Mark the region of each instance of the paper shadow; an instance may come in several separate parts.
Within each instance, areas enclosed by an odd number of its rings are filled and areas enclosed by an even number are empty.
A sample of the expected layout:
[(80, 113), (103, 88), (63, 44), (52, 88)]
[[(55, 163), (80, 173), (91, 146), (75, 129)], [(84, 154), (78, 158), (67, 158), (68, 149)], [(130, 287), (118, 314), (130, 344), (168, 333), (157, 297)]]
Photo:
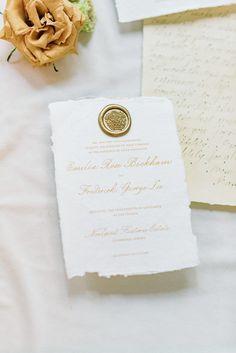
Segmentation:
[(188, 270), (176, 271), (152, 275), (133, 276), (127, 277), (117, 276), (109, 279), (105, 278), (102, 278), (95, 274), (89, 274), (82, 278), (76, 277), (69, 281), (68, 284), (69, 294), (72, 296), (77, 296), (82, 291), (96, 292), (101, 295), (144, 295), (161, 294), (175, 292), (193, 288), (195, 288), (197, 284), (196, 273), (195, 269), (186, 269)]
[(190, 10), (185, 11), (156, 17), (149, 19), (145, 20), (145, 25), (156, 23), (154, 24), (163, 25), (179, 24), (198, 21), (207, 18), (221, 17), (226, 16), (230, 14), (236, 13), (236, 5), (232, 4), (233, 5), (224, 6), (220, 6)]
[(123, 34), (126, 33), (137, 32), (141, 32), (143, 28), (143, 22), (141, 21), (134, 21), (136, 22), (126, 23), (119, 23), (119, 32)]
[(230, 212), (236, 212), (236, 206), (218, 205), (212, 205), (204, 203), (194, 202), (191, 203), (191, 208), (194, 209), (203, 209), (213, 211)]

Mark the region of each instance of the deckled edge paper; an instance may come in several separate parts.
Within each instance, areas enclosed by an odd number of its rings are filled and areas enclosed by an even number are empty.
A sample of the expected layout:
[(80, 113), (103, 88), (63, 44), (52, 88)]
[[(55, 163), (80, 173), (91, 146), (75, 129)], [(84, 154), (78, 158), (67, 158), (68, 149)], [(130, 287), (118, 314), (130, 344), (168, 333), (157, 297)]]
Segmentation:
[(119, 21), (122, 22), (130, 22), (138, 20), (161, 16), (185, 11), (203, 8), (216, 7), (226, 5), (231, 5), (236, 3), (236, 1), (232, 0), (182, 0), (144, 0), (115, 0), (118, 13)]
[[(56, 103), (50, 105), (53, 147), (55, 164), (56, 183), (64, 256), (68, 277), (83, 276), (87, 273), (96, 273), (102, 277), (140, 275), (178, 270), (198, 266), (196, 239), (192, 232), (191, 227), (189, 201), (187, 196), (180, 146), (178, 150), (178, 139), (173, 137), (176, 131), (175, 122), (169, 119), (173, 119), (172, 106), (166, 98), (140, 97), (136, 99), (108, 99), (104, 98)], [(175, 148), (165, 147), (166, 141), (162, 140), (162, 148), (158, 147), (159, 151), (164, 155), (176, 157), (176, 180), (182, 180), (177, 189), (172, 187), (172, 191), (162, 193), (164, 210), (160, 213), (148, 210), (144, 212), (145, 216), (147, 211), (153, 223), (153, 214), (159, 217), (156, 222), (162, 222), (160, 219), (170, 219), (170, 231), (147, 235), (147, 243), (129, 243), (126, 249), (126, 244), (118, 242), (111, 246), (111, 241), (106, 238), (95, 242), (94, 238), (84, 245), (84, 239), (81, 234), (86, 235), (87, 227), (94, 226), (96, 218), (86, 219), (86, 212), (90, 211), (91, 200), (83, 199), (79, 201), (77, 194), (80, 183), (91, 182), (91, 176), (78, 173), (74, 173), (74, 178), (68, 177), (65, 172), (67, 163), (78, 156), (78, 162), (87, 161), (79, 152), (86, 141), (86, 150), (94, 147), (92, 140), (113, 143), (115, 141), (126, 144), (128, 139), (134, 142), (135, 128), (123, 139), (118, 141), (104, 135), (97, 126), (97, 116), (99, 111), (108, 104), (121, 104), (131, 111), (139, 121), (137, 132), (147, 140), (149, 140), (149, 127), (144, 136), (142, 131), (146, 121), (141, 118), (146, 115), (148, 106), (155, 122), (159, 115), (160, 128), (162, 119), (169, 121), (163, 129), (163, 133), (159, 136), (159, 141), (165, 138), (165, 130), (168, 126)], [(133, 249), (134, 253), (141, 250), (145, 254), (145, 249), (151, 251), (150, 256), (133, 258), (129, 260), (125, 257), (114, 264), (110, 251), (117, 252), (120, 256), (124, 251), (128, 253)], [(92, 202), (94, 208), (107, 207), (110, 213), (110, 207), (120, 206), (113, 196), (106, 203), (104, 207), (104, 200)], [(131, 226), (137, 227), (148, 225), (150, 221), (149, 217), (139, 217), (138, 222), (131, 217), (132, 221)], [(99, 171), (99, 179), (95, 174), (95, 180), (104, 181), (109, 183), (119, 175), (112, 175), (107, 177)], [(109, 218), (107, 226), (112, 228), (123, 222), (123, 217)], [(175, 203), (177, 202), (181, 217), (175, 216), (174, 206), (171, 201), (172, 196)], [(135, 171), (130, 172), (125, 169), (125, 177), (138, 179)], [(161, 197), (159, 193), (152, 196), (156, 204)], [(115, 155), (109, 153), (109, 157), (119, 160), (120, 152)], [(158, 113), (158, 105), (163, 106), (164, 115)], [(106, 262), (101, 264), (101, 259), (104, 251), (104, 256), (108, 255)], [(153, 180), (153, 172), (148, 172), (147, 179)], [(167, 194), (170, 199), (170, 203), (166, 210)], [(146, 170), (138, 176), (146, 183), (146, 179), (142, 175)], [(138, 206), (132, 197), (131, 205)], [(150, 203), (144, 194), (143, 201)], [(170, 207), (171, 211), (167, 218), (165, 216)], [(150, 142), (156, 139), (150, 136)], [(127, 219), (125, 214), (125, 223), (129, 224)], [(158, 146), (155, 141), (151, 146)], [(85, 135), (85, 140), (81, 141), (82, 136)], [(169, 256), (164, 252), (169, 250)], [(181, 200), (184, 200), (179, 208)], [(81, 218), (78, 222), (78, 214)], [(92, 251), (96, 251), (91, 257)], [(98, 222), (100, 226), (101, 218)], [(119, 236), (116, 240), (121, 240)]]

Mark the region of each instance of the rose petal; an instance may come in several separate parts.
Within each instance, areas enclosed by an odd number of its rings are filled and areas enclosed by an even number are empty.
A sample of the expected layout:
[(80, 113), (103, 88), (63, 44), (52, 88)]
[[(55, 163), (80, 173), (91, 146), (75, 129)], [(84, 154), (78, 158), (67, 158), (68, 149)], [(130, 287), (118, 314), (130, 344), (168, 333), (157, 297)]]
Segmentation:
[(25, 37), (26, 46), (29, 46), (29, 44), (33, 47), (41, 48), (43, 49), (47, 49), (50, 41), (50, 38), (54, 35), (54, 31), (52, 27), (48, 27), (50, 28), (44, 28), (40, 30), (32, 30), (32, 32)]
[(43, 1), (39, 0), (33, 0), (27, 1), (29, 0), (24, 0), (25, 4), (26, 11), (29, 19), (36, 28), (40, 28), (42, 26), (40, 20), (40, 19), (48, 10), (47, 6), (45, 5)]
[[(22, 35), (28, 32), (29, 28), (25, 21), (25, 13), (22, 0), (8, 0), (7, 2), (7, 6), (4, 15), (4, 21), (9, 23), (9, 26), (8, 26), (11, 30), (11, 32), (13, 32), (17, 35)], [(10, 34), (10, 31), (8, 31), (7, 30), (6, 36), (8, 36), (4, 39), (9, 39), (7, 38)]]

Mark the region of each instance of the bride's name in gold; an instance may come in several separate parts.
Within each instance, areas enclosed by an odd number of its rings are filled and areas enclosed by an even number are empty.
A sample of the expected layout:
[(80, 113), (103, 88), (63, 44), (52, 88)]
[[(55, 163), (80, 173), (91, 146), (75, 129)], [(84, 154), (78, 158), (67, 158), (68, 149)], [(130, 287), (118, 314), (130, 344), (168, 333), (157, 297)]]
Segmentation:
[(149, 157), (143, 159), (135, 157), (131, 158), (124, 162), (115, 161), (114, 159), (107, 159), (103, 160), (100, 164), (97, 164), (90, 160), (83, 164), (79, 164), (75, 162), (73, 162), (69, 163), (67, 167), (67, 171), (73, 172), (77, 171), (77, 172), (97, 170), (108, 170), (126, 168), (137, 168), (154, 167), (167, 166), (172, 164), (172, 160), (166, 159), (161, 159), (157, 156), (147, 156)]

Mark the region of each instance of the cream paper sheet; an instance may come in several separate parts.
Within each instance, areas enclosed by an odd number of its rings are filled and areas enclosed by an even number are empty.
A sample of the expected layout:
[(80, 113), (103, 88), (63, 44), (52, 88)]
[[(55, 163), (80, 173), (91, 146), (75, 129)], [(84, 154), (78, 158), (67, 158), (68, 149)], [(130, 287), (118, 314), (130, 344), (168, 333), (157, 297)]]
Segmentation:
[(236, 6), (200, 10), (192, 12), (169, 16), (145, 22), (144, 33), (143, 94), (167, 96), (173, 101), (177, 118), (177, 123), (187, 174), (187, 181), (191, 201), (213, 204), (236, 206), (236, 200)]
[(116, 0), (116, 4), (118, 12), (119, 20), (121, 22), (126, 22), (155, 17), (161, 16), (169, 14), (177, 13), (189, 10), (214, 7), (225, 5), (230, 5), (235, 3), (235, 0), (171, 0), (144, 0), (146, 1), (138, 0)]

